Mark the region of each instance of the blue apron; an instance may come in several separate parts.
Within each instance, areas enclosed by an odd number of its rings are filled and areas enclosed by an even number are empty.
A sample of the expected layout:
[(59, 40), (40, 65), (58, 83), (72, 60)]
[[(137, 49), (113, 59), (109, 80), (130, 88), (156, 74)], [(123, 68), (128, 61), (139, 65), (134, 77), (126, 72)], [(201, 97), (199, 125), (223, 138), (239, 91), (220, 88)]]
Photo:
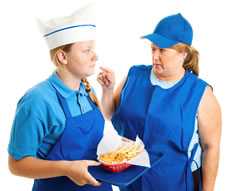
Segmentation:
[[(194, 191), (193, 177), (191, 169), (191, 165), (198, 145), (196, 144), (193, 149), (190, 157), (188, 157), (188, 148), (193, 134), (195, 118), (200, 100), (207, 85), (203, 80), (199, 79), (189, 71), (186, 71), (182, 79), (172, 87), (168, 89), (163, 89), (158, 86), (153, 86), (150, 81), (150, 74), (152, 66), (141, 66), (133, 66), (129, 71), (127, 80), (121, 93), (120, 104), (117, 109), (112, 118), (112, 123), (119, 133), (128, 138), (135, 139), (137, 134), (144, 141), (145, 147), (149, 153), (151, 162), (162, 156), (161, 160), (156, 165), (151, 167), (143, 176), (127, 188), (121, 188), (121, 190), (132, 191)], [(199, 176), (199, 190), (201, 190), (201, 176)]]
[[(66, 100), (56, 91), (58, 99), (66, 118), (65, 128), (62, 134), (56, 143), (48, 154), (46, 158), (39, 156), (37, 156), (41, 158), (47, 160), (96, 160), (97, 156), (96, 155), (97, 146), (99, 142), (103, 135), (104, 121), (103, 117), (101, 113), (98, 108), (97, 108), (88, 97), (93, 109), (83, 114), (78, 116), (72, 117), (68, 106)], [(44, 179), (35, 179), (33, 187), (33, 191), (111, 191), (112, 189), (111, 185), (104, 183), (99, 187), (95, 187), (90, 185), (78, 186), (66, 176), (61, 176), (63, 177), (59, 177)]]

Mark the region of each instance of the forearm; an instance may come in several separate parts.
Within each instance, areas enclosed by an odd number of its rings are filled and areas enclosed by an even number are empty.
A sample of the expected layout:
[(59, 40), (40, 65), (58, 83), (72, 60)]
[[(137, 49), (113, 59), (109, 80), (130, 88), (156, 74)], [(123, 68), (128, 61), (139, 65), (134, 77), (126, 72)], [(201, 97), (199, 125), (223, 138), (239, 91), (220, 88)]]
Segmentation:
[(102, 105), (102, 110), (104, 115), (107, 119), (111, 119), (113, 113), (115, 109), (115, 104), (113, 94), (113, 90), (105, 90), (107, 91), (103, 91), (101, 103)]
[(66, 176), (67, 174), (67, 170), (70, 164), (66, 161), (53, 161), (43, 160), (32, 157), (26, 157), (18, 161), (17, 161), (10, 157), (9, 160), (9, 168), (12, 173), (18, 176), (21, 176), (36, 179), (44, 178), (48, 178), (62, 176)]
[(203, 155), (202, 173), (203, 181), (202, 180), (203, 186), (202, 184), (203, 191), (213, 191), (217, 174), (218, 167), (219, 161), (219, 148), (208, 148), (204, 150)]

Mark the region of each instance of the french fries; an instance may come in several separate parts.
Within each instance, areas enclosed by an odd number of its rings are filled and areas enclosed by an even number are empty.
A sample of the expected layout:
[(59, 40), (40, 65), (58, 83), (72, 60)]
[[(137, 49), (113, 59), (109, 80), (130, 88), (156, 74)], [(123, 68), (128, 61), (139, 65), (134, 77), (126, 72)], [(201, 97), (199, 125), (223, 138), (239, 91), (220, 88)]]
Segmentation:
[(99, 160), (102, 162), (109, 164), (113, 164), (122, 163), (130, 160), (135, 157), (143, 150), (142, 146), (135, 142), (130, 141), (132, 142), (127, 142), (125, 143), (120, 147), (114, 151), (107, 153), (104, 154), (99, 156)]

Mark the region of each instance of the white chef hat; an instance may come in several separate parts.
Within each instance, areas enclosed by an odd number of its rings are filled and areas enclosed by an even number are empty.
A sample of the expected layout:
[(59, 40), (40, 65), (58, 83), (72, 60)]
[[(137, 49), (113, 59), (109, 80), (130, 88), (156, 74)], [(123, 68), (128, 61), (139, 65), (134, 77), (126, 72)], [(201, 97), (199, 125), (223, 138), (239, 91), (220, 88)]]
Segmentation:
[(91, 40), (95, 40), (96, 27), (95, 10), (95, 3), (92, 2), (83, 7), (72, 14), (70, 16), (52, 19), (47, 21), (42, 21), (38, 19), (38, 21), (39, 27), (47, 43), (50, 50), (63, 45), (70, 44), (75, 42)]

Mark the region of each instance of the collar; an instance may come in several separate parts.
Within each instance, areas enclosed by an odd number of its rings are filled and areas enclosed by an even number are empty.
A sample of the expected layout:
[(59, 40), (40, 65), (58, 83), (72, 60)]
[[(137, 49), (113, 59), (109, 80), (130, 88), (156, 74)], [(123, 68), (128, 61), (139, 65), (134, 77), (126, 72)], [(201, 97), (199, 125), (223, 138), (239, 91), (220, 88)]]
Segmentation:
[(88, 93), (87, 93), (84, 85), (81, 81), (80, 86), (78, 91), (70, 89), (69, 87), (64, 84), (64, 83), (60, 78), (56, 72), (54, 72), (49, 78), (48, 80), (57, 91), (65, 98), (67, 98), (74, 95), (78, 94), (86, 96), (88, 96)]
[(151, 69), (150, 78), (150, 82), (151, 80), (152, 85), (156, 85), (159, 86), (164, 89), (167, 89), (172, 87), (180, 81), (180, 80), (175, 81), (171, 82), (164, 81), (157, 78), (157, 77), (153, 71), (153, 69)]

